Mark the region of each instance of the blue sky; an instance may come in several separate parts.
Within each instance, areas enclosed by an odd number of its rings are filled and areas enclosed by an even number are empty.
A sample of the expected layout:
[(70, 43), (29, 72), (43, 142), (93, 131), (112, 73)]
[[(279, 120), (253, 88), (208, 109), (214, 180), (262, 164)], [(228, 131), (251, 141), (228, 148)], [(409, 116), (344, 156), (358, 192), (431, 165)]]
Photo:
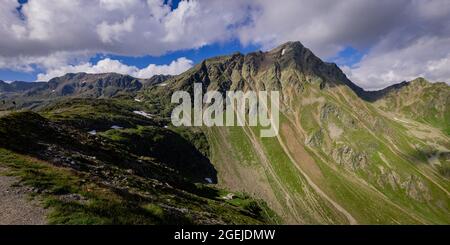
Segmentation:
[(166, 64), (181, 57), (185, 57), (191, 60), (195, 63), (198, 63), (207, 58), (222, 55), (226, 55), (230, 54), (234, 52), (240, 52), (245, 54), (251, 52), (261, 49), (258, 45), (248, 45), (244, 46), (240, 44), (238, 40), (235, 40), (224, 43), (216, 43), (211, 45), (207, 45), (197, 49), (182, 50), (173, 52), (169, 52), (168, 54), (161, 56), (151, 56), (133, 57), (127, 56), (109, 55), (105, 55), (99, 54), (91, 58), (91, 62), (95, 63), (99, 60), (105, 58), (109, 58), (119, 60), (126, 64), (135, 66), (139, 68), (143, 68), (151, 64), (155, 64), (159, 65)]
[(324, 61), (337, 63), (352, 81), (367, 89), (376, 89), (421, 76), (433, 81), (450, 82), (450, 0), (421, 1), (409, 0), (356, 0), (338, 1), (316, 0), (265, 0), (253, 1), (231, 0), (224, 1), (208, 0), (181, 1), (177, 0), (5, 0), (0, 9), (0, 80), (46, 81), (69, 72), (116, 72), (145, 78), (157, 74), (179, 74), (205, 58), (237, 52), (246, 53), (259, 50), (269, 50), (288, 41), (300, 41)]

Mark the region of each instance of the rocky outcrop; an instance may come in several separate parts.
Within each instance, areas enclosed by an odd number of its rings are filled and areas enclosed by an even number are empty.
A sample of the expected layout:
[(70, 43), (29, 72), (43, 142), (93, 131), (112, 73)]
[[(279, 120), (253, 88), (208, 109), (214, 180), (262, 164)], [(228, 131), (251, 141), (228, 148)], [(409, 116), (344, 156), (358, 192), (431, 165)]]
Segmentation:
[(339, 146), (333, 149), (331, 153), (332, 158), (334, 159), (337, 164), (342, 166), (346, 169), (352, 171), (354, 171), (366, 168), (368, 164), (368, 160), (367, 153), (363, 152), (358, 152), (349, 146), (347, 145), (342, 145), (344, 146)]

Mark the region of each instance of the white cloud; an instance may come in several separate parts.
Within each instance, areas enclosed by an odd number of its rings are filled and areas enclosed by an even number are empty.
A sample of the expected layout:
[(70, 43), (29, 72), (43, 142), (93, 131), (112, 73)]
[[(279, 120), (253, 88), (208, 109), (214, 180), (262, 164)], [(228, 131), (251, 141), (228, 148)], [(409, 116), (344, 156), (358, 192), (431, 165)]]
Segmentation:
[(421, 1), (409, 0), (389, 0), (365, 1), (357, 0), (335, 1), (317, 1), (287, 0), (275, 5), (271, 0), (261, 0), (252, 15), (252, 24), (242, 27), (239, 31), (239, 37), (243, 43), (260, 43), (265, 49), (269, 49), (283, 42), (291, 40), (299, 40), (322, 58), (330, 58), (346, 47), (351, 46), (361, 51), (369, 50), (362, 60), (352, 67), (343, 67), (344, 72), (357, 84), (367, 89), (376, 89), (406, 80), (410, 80), (422, 76), (433, 81), (444, 81), (450, 84), (450, 68), (449, 64), (450, 52), (450, 1), (444, 0), (425, 0)]
[(379, 89), (398, 82), (412, 80), (420, 76), (435, 81), (450, 81), (450, 38), (427, 37), (423, 37), (401, 48), (390, 50), (384, 50), (381, 44), (374, 47), (372, 52), (365, 56), (360, 63), (351, 68), (346, 67), (345, 70), (350, 79), (355, 82), (368, 89)]
[(110, 11), (115, 10), (127, 8), (131, 6), (137, 5), (139, 0), (100, 0), (100, 6)]
[(364, 49), (379, 41), (382, 35), (389, 32), (402, 17), (404, 9), (408, 7), (409, 0), (379, 0), (375, 1), (369, 0), (323, 1), (293, 0), (286, 0), (275, 3), (270, 0), (260, 0), (253, 9), (251, 17), (252, 22), (239, 30), (239, 37), (245, 43), (255, 43), (262, 44), (265, 49), (269, 49), (283, 42), (299, 40), (318, 55), (325, 58), (333, 56), (340, 50), (349, 45), (359, 49)]
[(342, 67), (348, 76), (359, 85), (367, 89), (381, 88), (392, 84), (422, 76), (432, 80), (445, 81), (450, 83), (450, 69), (448, 65), (450, 53), (450, 1), (444, 0), (395, 0), (364, 1), (358, 0), (334, 1), (318, 1), (286, 0), (275, 5), (271, 0), (261, 0), (253, 11), (250, 24), (244, 26), (238, 30), (239, 39), (244, 43), (254, 43), (261, 44), (265, 49), (269, 49), (281, 43), (292, 40), (299, 40), (322, 58), (331, 58), (347, 46), (351, 46), (361, 51), (368, 50), (368, 54), (362, 60), (352, 67)]
[(161, 74), (168, 75), (176, 75), (185, 71), (193, 66), (193, 61), (182, 57), (166, 65), (158, 65), (152, 64), (142, 69), (140, 69), (134, 66), (129, 66), (120, 62), (120, 61), (107, 58), (99, 61), (95, 64), (89, 63), (84, 63), (77, 65), (68, 65), (51, 69), (50, 69), (45, 73), (38, 74), (37, 81), (47, 81), (55, 77), (61, 76), (68, 73), (76, 73), (80, 72), (93, 73), (108, 73), (112, 72), (130, 75), (139, 78), (149, 78), (155, 75)]
[(148, 78), (154, 75), (159, 74), (172, 75), (176, 75), (181, 73), (187, 70), (193, 66), (193, 61), (190, 60), (185, 58), (186, 57), (181, 57), (167, 65), (157, 65), (151, 64), (149, 65), (145, 68), (141, 69), (134, 73), (135, 75), (133, 76), (140, 78)]
[[(164, 54), (170, 51), (197, 48), (207, 44), (226, 40), (232, 37), (229, 26), (244, 20), (246, 16), (245, 8), (239, 8), (247, 4), (240, 1), (234, 0), (224, 3), (220, 1), (183, 1), (173, 11), (161, 0), (128, 0), (124, 1), (112, 0), (30, 0), (22, 6), (23, 20), (15, 9), (19, 6), (16, 0), (3, 0), (0, 12), (0, 60), (18, 59), (18, 57), (25, 57), (21, 60), (23, 66), (34, 64), (46, 57), (62, 52), (71, 53), (75, 56), (81, 52), (93, 55), (99, 53), (133, 56), (151, 55), (156, 56)], [(10, 68), (7, 63), (0, 63), (0, 68)]]
[(97, 27), (97, 32), (100, 38), (100, 39), (103, 43), (107, 43), (120, 42), (122, 37), (130, 33), (132, 33), (134, 24), (135, 22), (134, 16), (131, 16), (122, 22), (117, 22), (113, 24), (109, 24), (105, 22), (100, 23)]

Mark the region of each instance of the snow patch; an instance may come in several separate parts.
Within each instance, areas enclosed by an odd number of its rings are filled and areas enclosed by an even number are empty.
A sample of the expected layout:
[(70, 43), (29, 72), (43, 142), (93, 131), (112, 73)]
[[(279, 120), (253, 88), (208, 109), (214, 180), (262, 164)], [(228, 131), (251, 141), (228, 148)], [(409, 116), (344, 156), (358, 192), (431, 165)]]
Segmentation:
[(214, 183), (213, 182), (211, 178), (205, 178), (206, 181), (210, 184)]
[(153, 118), (150, 116), (152, 115), (143, 111), (133, 111), (133, 113), (140, 115), (141, 115), (148, 118)]
[(112, 128), (110, 129), (122, 129), (124, 128), (116, 125), (114, 125), (110, 127)]
[(399, 119), (395, 117), (393, 119), (397, 121), (409, 124), (409, 122)]
[(133, 99), (137, 102), (141, 102), (143, 101), (137, 98)]
[(92, 131), (87, 132), (92, 135), (96, 135), (97, 134), (96, 130), (92, 130)]
[(234, 198), (234, 194), (232, 193), (228, 193), (227, 195), (223, 197), (223, 199), (228, 200), (232, 200)]
[(281, 54), (282, 55), (286, 54), (285, 53), (285, 49), (282, 49)]
[(167, 86), (169, 84), (165, 83), (161, 83), (161, 84), (156, 85), (162, 87), (164, 86)]

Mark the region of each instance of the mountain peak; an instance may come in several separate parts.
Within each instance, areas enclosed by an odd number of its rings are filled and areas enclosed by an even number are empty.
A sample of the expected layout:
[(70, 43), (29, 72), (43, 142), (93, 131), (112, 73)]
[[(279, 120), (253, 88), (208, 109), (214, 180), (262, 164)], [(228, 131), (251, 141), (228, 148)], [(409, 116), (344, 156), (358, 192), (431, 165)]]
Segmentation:
[(277, 54), (281, 56), (294, 57), (298, 57), (299, 55), (303, 55), (307, 54), (311, 56), (312, 52), (304, 46), (301, 42), (297, 41), (290, 41), (276, 47), (268, 52), (270, 54)]
[(415, 85), (425, 86), (429, 84), (430, 84), (430, 82), (424, 78), (422, 77), (417, 77), (419, 78), (415, 78), (415, 79), (410, 81), (410, 84)]
[(303, 44), (299, 41), (289, 41), (285, 43), (284, 43), (273, 49), (274, 50), (279, 50), (285, 48), (301, 50), (305, 48)]

